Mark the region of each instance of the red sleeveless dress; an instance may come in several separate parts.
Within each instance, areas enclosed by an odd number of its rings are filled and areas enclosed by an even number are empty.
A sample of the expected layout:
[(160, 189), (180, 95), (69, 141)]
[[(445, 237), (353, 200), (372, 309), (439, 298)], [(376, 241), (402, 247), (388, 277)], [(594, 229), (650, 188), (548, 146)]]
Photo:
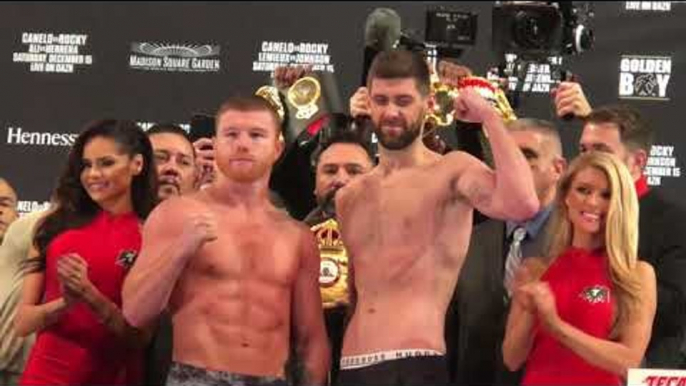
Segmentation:
[[(615, 302), (613, 295), (608, 263), (604, 250), (591, 251), (574, 248), (570, 248), (557, 258), (540, 279), (548, 283), (555, 297), (557, 310), (561, 319), (590, 335), (602, 339), (609, 339), (613, 321), (613, 310)], [(523, 381), (523, 385), (622, 385), (620, 377), (587, 362), (542, 329), (536, 326), (533, 346), (527, 362)]]
[[(83, 303), (77, 303), (62, 315), (59, 321), (39, 332), (20, 380), (21, 385), (129, 385), (140, 384), (143, 370), (142, 353), (125, 347), (113, 333), (97, 319), (96, 315)], [(91, 281), (100, 292), (121, 308), (121, 292), (125, 276), (141, 246), (141, 238), (139, 220), (133, 212), (115, 216), (102, 211), (88, 224), (80, 228), (66, 231), (54, 238), (48, 247), (46, 257), (44, 302), (48, 302), (61, 296), (57, 274), (57, 259), (67, 253), (78, 253), (88, 264), (88, 274)]]

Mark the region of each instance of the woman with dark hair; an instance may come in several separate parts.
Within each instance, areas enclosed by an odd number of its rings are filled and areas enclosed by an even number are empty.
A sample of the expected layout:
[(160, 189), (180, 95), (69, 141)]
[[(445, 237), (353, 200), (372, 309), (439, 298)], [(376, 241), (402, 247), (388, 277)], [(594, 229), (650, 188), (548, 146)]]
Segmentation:
[(133, 121), (101, 120), (88, 125), (75, 142), (69, 156), (67, 168), (60, 178), (54, 196), (54, 208), (38, 226), (24, 284), (21, 302), (15, 322), (17, 333), (22, 336), (37, 332), (37, 338), (21, 379), (20, 384), (116, 385), (140, 383), (142, 373), (142, 350), (147, 340), (142, 332), (129, 325), (121, 313), (121, 291), (124, 279), (141, 246), (140, 225), (156, 205), (157, 189), (151, 144), (143, 131)]

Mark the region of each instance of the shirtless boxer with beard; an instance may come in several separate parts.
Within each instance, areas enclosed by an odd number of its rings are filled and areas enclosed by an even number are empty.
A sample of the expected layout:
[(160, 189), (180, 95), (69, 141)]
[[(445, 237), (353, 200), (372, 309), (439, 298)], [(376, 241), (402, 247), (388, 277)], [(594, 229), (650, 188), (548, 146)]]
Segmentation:
[(539, 206), (530, 169), (526, 160), (504, 127), (502, 120), (494, 108), (473, 90), (463, 90), (453, 104), (460, 120), (482, 123), (493, 151), (495, 166), (493, 170), (467, 153), (457, 151), (441, 156), (427, 149), (421, 139), (423, 122), (428, 110), (430, 85), (427, 65), (420, 56), (406, 51), (397, 50), (378, 54), (370, 69), (367, 84), (371, 117), (379, 143), (379, 166), (349, 183), (336, 194), (336, 206), (344, 243), (348, 249), (356, 299), (355, 309), (344, 338), (339, 385), (435, 385), (448, 383), (447, 366), (445, 361), (444, 322), (446, 313), (470, 239), (474, 208), (492, 218), (521, 220), (531, 217)]

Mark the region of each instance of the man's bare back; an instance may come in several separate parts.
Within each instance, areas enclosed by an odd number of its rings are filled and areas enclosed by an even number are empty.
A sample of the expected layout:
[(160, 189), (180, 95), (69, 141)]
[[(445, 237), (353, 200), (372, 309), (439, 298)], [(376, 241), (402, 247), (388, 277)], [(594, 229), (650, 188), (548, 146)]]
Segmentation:
[(288, 354), (290, 331), (290, 302), (299, 264), (299, 252), (303, 229), (271, 207), (248, 213), (239, 209), (216, 204), (202, 191), (198, 196), (181, 199), (185, 212), (177, 212), (169, 221), (182, 221), (193, 213), (210, 212), (217, 220), (217, 239), (204, 245), (189, 261), (171, 295), (169, 307), (174, 323), (174, 361), (216, 370), (226, 370), (248, 374), (283, 376), (283, 366)]
[(397, 170), (386, 176), (379, 168), (352, 184), (342, 193), (339, 217), (344, 225), (342, 231), (349, 251), (354, 260), (354, 276), (356, 292), (356, 306), (354, 315), (347, 330), (343, 350), (343, 356), (364, 354), (369, 352), (417, 348), (445, 352), (443, 332), (445, 313), (466, 252), (471, 231), (473, 209), (467, 202), (452, 193), (451, 181), (446, 175), (445, 162), (455, 162), (460, 156), (454, 154), (449, 157), (429, 156), (425, 165)]

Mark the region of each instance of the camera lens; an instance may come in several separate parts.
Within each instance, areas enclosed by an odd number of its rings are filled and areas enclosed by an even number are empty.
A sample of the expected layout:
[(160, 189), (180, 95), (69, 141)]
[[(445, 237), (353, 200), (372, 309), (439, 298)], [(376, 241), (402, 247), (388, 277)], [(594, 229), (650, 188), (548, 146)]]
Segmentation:
[(537, 16), (524, 11), (518, 11), (514, 19), (514, 29), (513, 33), (516, 42), (521, 48), (528, 49), (539, 49), (546, 45), (545, 29), (541, 27)]

